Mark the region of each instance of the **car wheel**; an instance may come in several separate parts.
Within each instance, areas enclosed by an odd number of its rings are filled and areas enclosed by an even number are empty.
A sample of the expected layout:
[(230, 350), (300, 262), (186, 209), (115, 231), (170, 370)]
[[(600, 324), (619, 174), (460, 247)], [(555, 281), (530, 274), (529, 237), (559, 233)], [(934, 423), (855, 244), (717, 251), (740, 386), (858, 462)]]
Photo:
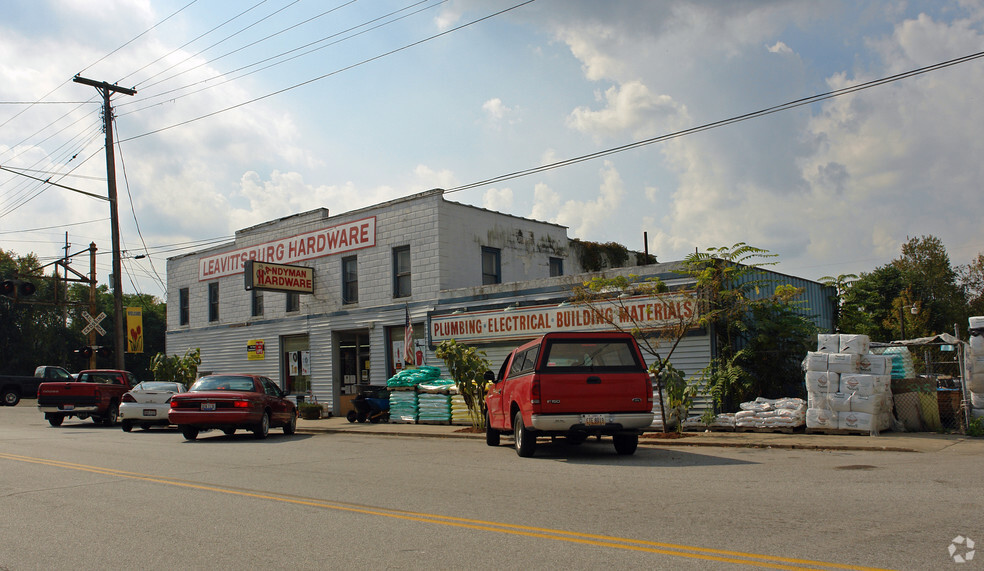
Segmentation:
[(119, 417), (119, 404), (115, 402), (112, 402), (106, 416), (102, 418), (104, 426), (114, 426), (117, 424)]
[(637, 448), (639, 439), (638, 434), (616, 434), (613, 436), (614, 446), (618, 455), (633, 455)]
[(347, 413), (346, 418), (348, 422), (353, 423), (357, 422), (358, 417), (358, 413), (354, 410), (351, 410)]
[(499, 431), (492, 428), (491, 425), (489, 416), (487, 414), (486, 419), (486, 445), (494, 447), (499, 446), (500, 442), (500, 435)]
[(269, 432), (270, 421), (269, 412), (264, 411), (263, 415), (259, 424), (257, 424), (253, 430), (254, 436), (257, 439), (262, 439), (266, 438)]
[(297, 418), (296, 412), (290, 415), (290, 419), (288, 423), (283, 426), (283, 430), (284, 434), (289, 436), (294, 434), (296, 430)]
[(515, 441), (515, 447), (517, 454), (521, 457), (533, 457), (536, 447), (536, 437), (534, 432), (526, 428), (523, 422), (522, 413), (518, 411), (514, 418), (513, 425)]
[(199, 433), (199, 429), (195, 427), (187, 426), (181, 427), (181, 431), (186, 440), (193, 441), (197, 439)]
[(221, 431), (227, 436), (233, 436), (236, 432), (237, 428), (225, 428)]
[(53, 414), (45, 414), (46, 419), (52, 427), (57, 427), (61, 426), (64, 419), (63, 415)]
[(16, 390), (12, 389), (7, 389), (3, 391), (2, 397), (3, 405), (8, 406), (15, 406), (19, 403), (20, 399), (20, 395)]
[(127, 419), (125, 419), (121, 421), (121, 427), (124, 432), (131, 432), (132, 429), (134, 425), (134, 421)]

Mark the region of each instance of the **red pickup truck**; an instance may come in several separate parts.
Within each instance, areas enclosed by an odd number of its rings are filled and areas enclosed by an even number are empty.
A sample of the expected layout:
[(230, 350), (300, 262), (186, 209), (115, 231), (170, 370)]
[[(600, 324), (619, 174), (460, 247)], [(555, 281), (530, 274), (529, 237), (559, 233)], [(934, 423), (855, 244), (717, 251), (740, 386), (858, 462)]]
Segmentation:
[(485, 379), (494, 383), (487, 395), (486, 441), (489, 446), (498, 446), (501, 433), (513, 433), (517, 453), (524, 458), (534, 455), (538, 436), (565, 436), (569, 442), (579, 444), (592, 435), (612, 435), (616, 452), (621, 455), (634, 454), (640, 433), (652, 423), (653, 385), (638, 346), (631, 334), (619, 332), (568, 333), (558, 332), (547, 334), (512, 351), (496, 374), (487, 371)]
[(112, 426), (116, 424), (119, 414), (119, 405), (123, 395), (138, 383), (133, 374), (127, 371), (117, 370), (86, 370), (77, 374), (75, 382), (43, 382), (38, 388), (37, 402), (38, 408), (45, 416), (51, 426), (60, 426), (66, 417), (92, 418), (94, 422)]

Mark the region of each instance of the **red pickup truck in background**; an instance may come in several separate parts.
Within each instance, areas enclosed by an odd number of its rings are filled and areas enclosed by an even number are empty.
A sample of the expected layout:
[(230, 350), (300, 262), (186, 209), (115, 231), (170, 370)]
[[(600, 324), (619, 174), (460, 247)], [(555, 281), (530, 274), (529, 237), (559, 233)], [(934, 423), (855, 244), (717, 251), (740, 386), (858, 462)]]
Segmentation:
[(86, 370), (77, 374), (75, 382), (44, 382), (38, 387), (37, 402), (38, 408), (45, 416), (51, 426), (60, 426), (66, 417), (76, 417), (83, 420), (91, 417), (94, 422), (112, 426), (116, 424), (119, 414), (119, 405), (123, 395), (138, 383), (133, 374), (127, 371), (117, 370)]
[(501, 433), (513, 433), (517, 453), (524, 458), (535, 454), (537, 436), (565, 436), (568, 442), (579, 444), (592, 435), (612, 435), (617, 454), (627, 455), (635, 453), (641, 431), (652, 424), (653, 387), (643, 357), (633, 336), (622, 332), (565, 333), (558, 332), (547, 334), (516, 349), (507, 357), (497, 375), (489, 371), (485, 378), (494, 383), (487, 395), (486, 441), (489, 446), (498, 446)]

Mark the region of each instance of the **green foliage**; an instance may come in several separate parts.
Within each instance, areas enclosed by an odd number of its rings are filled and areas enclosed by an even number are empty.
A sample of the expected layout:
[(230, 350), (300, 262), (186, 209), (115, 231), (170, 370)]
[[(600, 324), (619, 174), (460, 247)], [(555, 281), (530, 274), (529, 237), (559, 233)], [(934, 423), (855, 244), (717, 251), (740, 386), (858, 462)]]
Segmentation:
[(755, 380), (741, 363), (749, 357), (749, 350), (741, 349), (733, 353), (713, 359), (707, 367), (700, 372), (700, 381), (705, 385), (707, 394), (711, 395), (717, 408), (724, 410), (736, 410), (740, 403), (754, 399)]
[(972, 418), (967, 428), (966, 435), (974, 437), (984, 437), (984, 418)]
[(444, 361), (451, 376), (454, 381), (468, 408), (473, 427), (477, 429), (484, 429), (487, 410), (484, 397), (486, 393), (484, 373), (490, 369), (490, 364), (484, 351), (478, 350), (473, 347), (458, 343), (452, 339), (441, 343), (434, 354)]
[(615, 242), (601, 243), (588, 241), (577, 240), (573, 241), (581, 247), (578, 249), (579, 261), (584, 270), (590, 272), (600, 271), (605, 268), (613, 268), (624, 267), (629, 257), (628, 249), (624, 246)]
[(183, 357), (175, 355), (169, 356), (164, 353), (157, 353), (151, 357), (149, 366), (155, 380), (180, 382), (189, 388), (197, 376), (197, 371), (201, 361), (199, 347), (187, 351)]

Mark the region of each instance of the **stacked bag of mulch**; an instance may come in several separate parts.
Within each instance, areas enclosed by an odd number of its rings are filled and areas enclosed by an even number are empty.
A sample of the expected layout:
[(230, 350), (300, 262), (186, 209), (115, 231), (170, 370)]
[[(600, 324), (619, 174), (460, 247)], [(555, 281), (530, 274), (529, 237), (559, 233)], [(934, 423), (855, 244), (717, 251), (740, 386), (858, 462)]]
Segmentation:
[(778, 430), (791, 430), (804, 426), (806, 420), (807, 402), (802, 399), (793, 398), (768, 399), (760, 397), (753, 401), (741, 403), (739, 412), (735, 413), (735, 429)]
[(389, 393), (390, 415), (390, 423), (406, 423), (411, 424), (417, 422), (418, 412), (418, 396), (416, 392), (411, 390), (394, 390)]
[(840, 430), (852, 432), (865, 432), (872, 435), (892, 427), (891, 373), (893, 365), (892, 356), (870, 354), (870, 339), (866, 335), (820, 334), (818, 338), (818, 351), (808, 353), (803, 363), (806, 372), (807, 408), (805, 421), (807, 430)]
[(455, 390), (451, 393), (451, 424), (456, 425), (471, 425), (472, 421), (464, 397)]
[(969, 317), (969, 350), (965, 360), (967, 372), (966, 376), (971, 408), (972, 419), (977, 418), (984, 418), (984, 316)]
[(441, 370), (436, 367), (425, 366), (416, 368), (402, 370), (388, 380), (387, 387), (391, 389), (389, 394), (390, 406), (390, 423), (416, 423), (419, 415), (419, 407), (417, 391), (420, 384), (426, 385), (440, 382)]

